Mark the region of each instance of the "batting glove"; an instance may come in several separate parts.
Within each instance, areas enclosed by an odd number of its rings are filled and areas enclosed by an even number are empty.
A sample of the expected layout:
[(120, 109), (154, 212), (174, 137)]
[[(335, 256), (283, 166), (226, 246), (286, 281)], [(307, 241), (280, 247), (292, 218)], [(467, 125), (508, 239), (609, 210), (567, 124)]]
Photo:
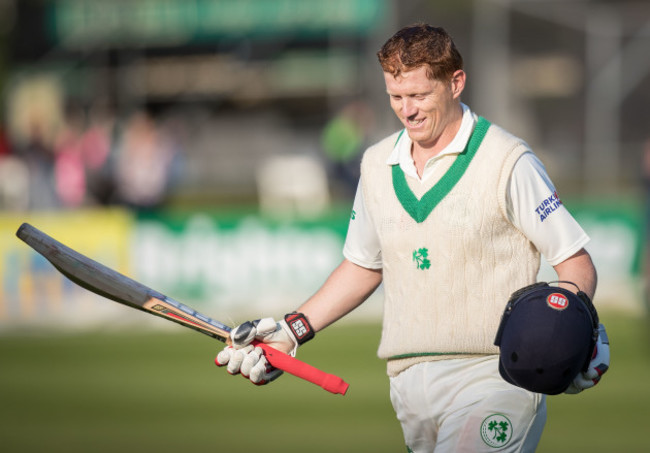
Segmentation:
[(608, 337), (605, 328), (603, 324), (599, 324), (599, 333), (595, 348), (594, 353), (586, 371), (581, 372), (573, 381), (565, 392), (568, 394), (576, 394), (594, 386), (599, 382), (603, 374), (608, 370), (610, 362), (610, 349)]
[(271, 318), (264, 318), (259, 320), (246, 322), (238, 326), (231, 331), (232, 346), (225, 347), (217, 356), (215, 363), (219, 366), (227, 366), (227, 371), (231, 374), (240, 374), (258, 385), (265, 384), (275, 379), (281, 375), (282, 371), (271, 367), (265, 357), (261, 348), (250, 345), (254, 340), (261, 341), (280, 351), (285, 352), (292, 356), (296, 354), (297, 347), (315, 336), (313, 329), (304, 315), (297, 313), (289, 313), (278, 323)]
[(240, 349), (230, 346), (225, 347), (217, 356), (215, 363), (219, 366), (227, 366), (227, 372), (232, 375), (240, 374), (256, 385), (264, 385), (276, 379), (283, 374), (283, 371), (272, 367), (264, 356), (261, 348), (248, 345)]

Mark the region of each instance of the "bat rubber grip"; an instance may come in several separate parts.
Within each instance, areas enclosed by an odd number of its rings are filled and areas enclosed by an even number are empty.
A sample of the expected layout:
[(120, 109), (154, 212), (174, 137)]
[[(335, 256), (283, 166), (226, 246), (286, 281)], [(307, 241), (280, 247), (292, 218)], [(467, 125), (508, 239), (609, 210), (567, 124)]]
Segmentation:
[(335, 375), (327, 373), (295, 358), (287, 354), (277, 350), (266, 344), (258, 341), (253, 341), (254, 345), (263, 349), (265, 357), (272, 366), (300, 378), (315, 384), (332, 393), (345, 395), (349, 386), (344, 380)]

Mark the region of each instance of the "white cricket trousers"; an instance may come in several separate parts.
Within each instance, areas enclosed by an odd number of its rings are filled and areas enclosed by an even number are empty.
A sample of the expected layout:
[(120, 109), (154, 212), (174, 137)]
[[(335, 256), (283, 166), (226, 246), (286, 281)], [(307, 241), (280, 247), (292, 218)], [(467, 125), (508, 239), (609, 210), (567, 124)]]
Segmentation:
[(530, 392), (505, 382), (498, 373), (498, 355), (465, 359), (453, 359), (422, 363), (410, 367), (395, 377), (390, 378), (390, 396), (397, 417), (401, 424), (408, 451), (416, 453), (427, 453), (534, 452), (539, 442), (546, 420), (546, 396)]

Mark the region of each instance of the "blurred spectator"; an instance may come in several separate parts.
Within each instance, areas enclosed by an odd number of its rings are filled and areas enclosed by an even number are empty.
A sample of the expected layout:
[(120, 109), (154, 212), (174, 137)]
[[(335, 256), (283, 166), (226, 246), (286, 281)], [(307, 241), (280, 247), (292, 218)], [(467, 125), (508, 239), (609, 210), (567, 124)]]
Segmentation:
[(333, 178), (341, 184), (346, 195), (351, 195), (355, 192), (359, 176), (359, 162), (361, 153), (366, 146), (368, 135), (373, 119), (372, 111), (363, 101), (357, 101), (348, 105), (339, 113), (327, 123), (322, 133), (321, 140), (322, 147), (333, 168)]
[(29, 204), (29, 175), (27, 167), (22, 160), (12, 155), (12, 152), (9, 141), (5, 133), (5, 130), (0, 123), (0, 210), (21, 211), (27, 209)]
[(116, 194), (118, 202), (137, 209), (145, 209), (159, 207), (165, 199), (169, 185), (175, 149), (171, 138), (166, 131), (159, 128), (154, 120), (148, 113), (141, 111), (131, 116), (126, 125), (117, 149), (115, 168)]
[(88, 114), (88, 125), (81, 139), (86, 171), (88, 191), (94, 202), (101, 204), (108, 204), (113, 194), (114, 189), (113, 176), (110, 169), (109, 160), (112, 147), (112, 136), (115, 121), (109, 109), (101, 102), (97, 102), (91, 108)]
[(63, 91), (57, 77), (46, 75), (21, 78), (8, 92), (7, 115), (9, 137), (13, 147), (13, 155), (22, 160), (27, 167), (29, 174), (28, 193), (30, 209), (50, 209), (58, 206), (58, 201), (55, 189), (53, 172), (54, 164), (53, 147), (64, 120), (63, 113)]
[(54, 163), (54, 154), (52, 149), (44, 136), (38, 123), (34, 123), (31, 130), (26, 144), (20, 153), (26, 164), (29, 171), (29, 205), (30, 209), (51, 209), (59, 206), (54, 186), (54, 177), (53, 173)]
[(54, 150), (54, 178), (57, 197), (61, 205), (68, 208), (77, 208), (85, 204), (87, 191), (83, 150), (82, 136), (84, 125), (83, 112), (79, 106), (71, 105), (68, 110), (63, 129), (57, 138)]
[(111, 147), (111, 141), (112, 119), (108, 113), (102, 109), (97, 107), (91, 108), (88, 115), (81, 106), (72, 104), (68, 109), (65, 124), (62, 131), (57, 138), (55, 150), (55, 165), (54, 169), (56, 193), (62, 206), (70, 208), (75, 208), (97, 203), (104, 204), (108, 203), (112, 186), (110, 170), (107, 164)]

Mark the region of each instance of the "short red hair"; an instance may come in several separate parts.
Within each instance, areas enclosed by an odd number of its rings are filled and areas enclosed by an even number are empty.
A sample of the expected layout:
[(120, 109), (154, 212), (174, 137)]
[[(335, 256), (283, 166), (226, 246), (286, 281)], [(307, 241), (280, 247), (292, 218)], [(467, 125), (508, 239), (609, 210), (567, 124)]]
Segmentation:
[(463, 68), (463, 60), (450, 35), (442, 28), (421, 23), (417, 23), (403, 28), (393, 35), (382, 47), (377, 54), (380, 63), (384, 71), (396, 77), (402, 73), (416, 69), (423, 66), (427, 66), (427, 76), (435, 80), (449, 80), (456, 71)]

